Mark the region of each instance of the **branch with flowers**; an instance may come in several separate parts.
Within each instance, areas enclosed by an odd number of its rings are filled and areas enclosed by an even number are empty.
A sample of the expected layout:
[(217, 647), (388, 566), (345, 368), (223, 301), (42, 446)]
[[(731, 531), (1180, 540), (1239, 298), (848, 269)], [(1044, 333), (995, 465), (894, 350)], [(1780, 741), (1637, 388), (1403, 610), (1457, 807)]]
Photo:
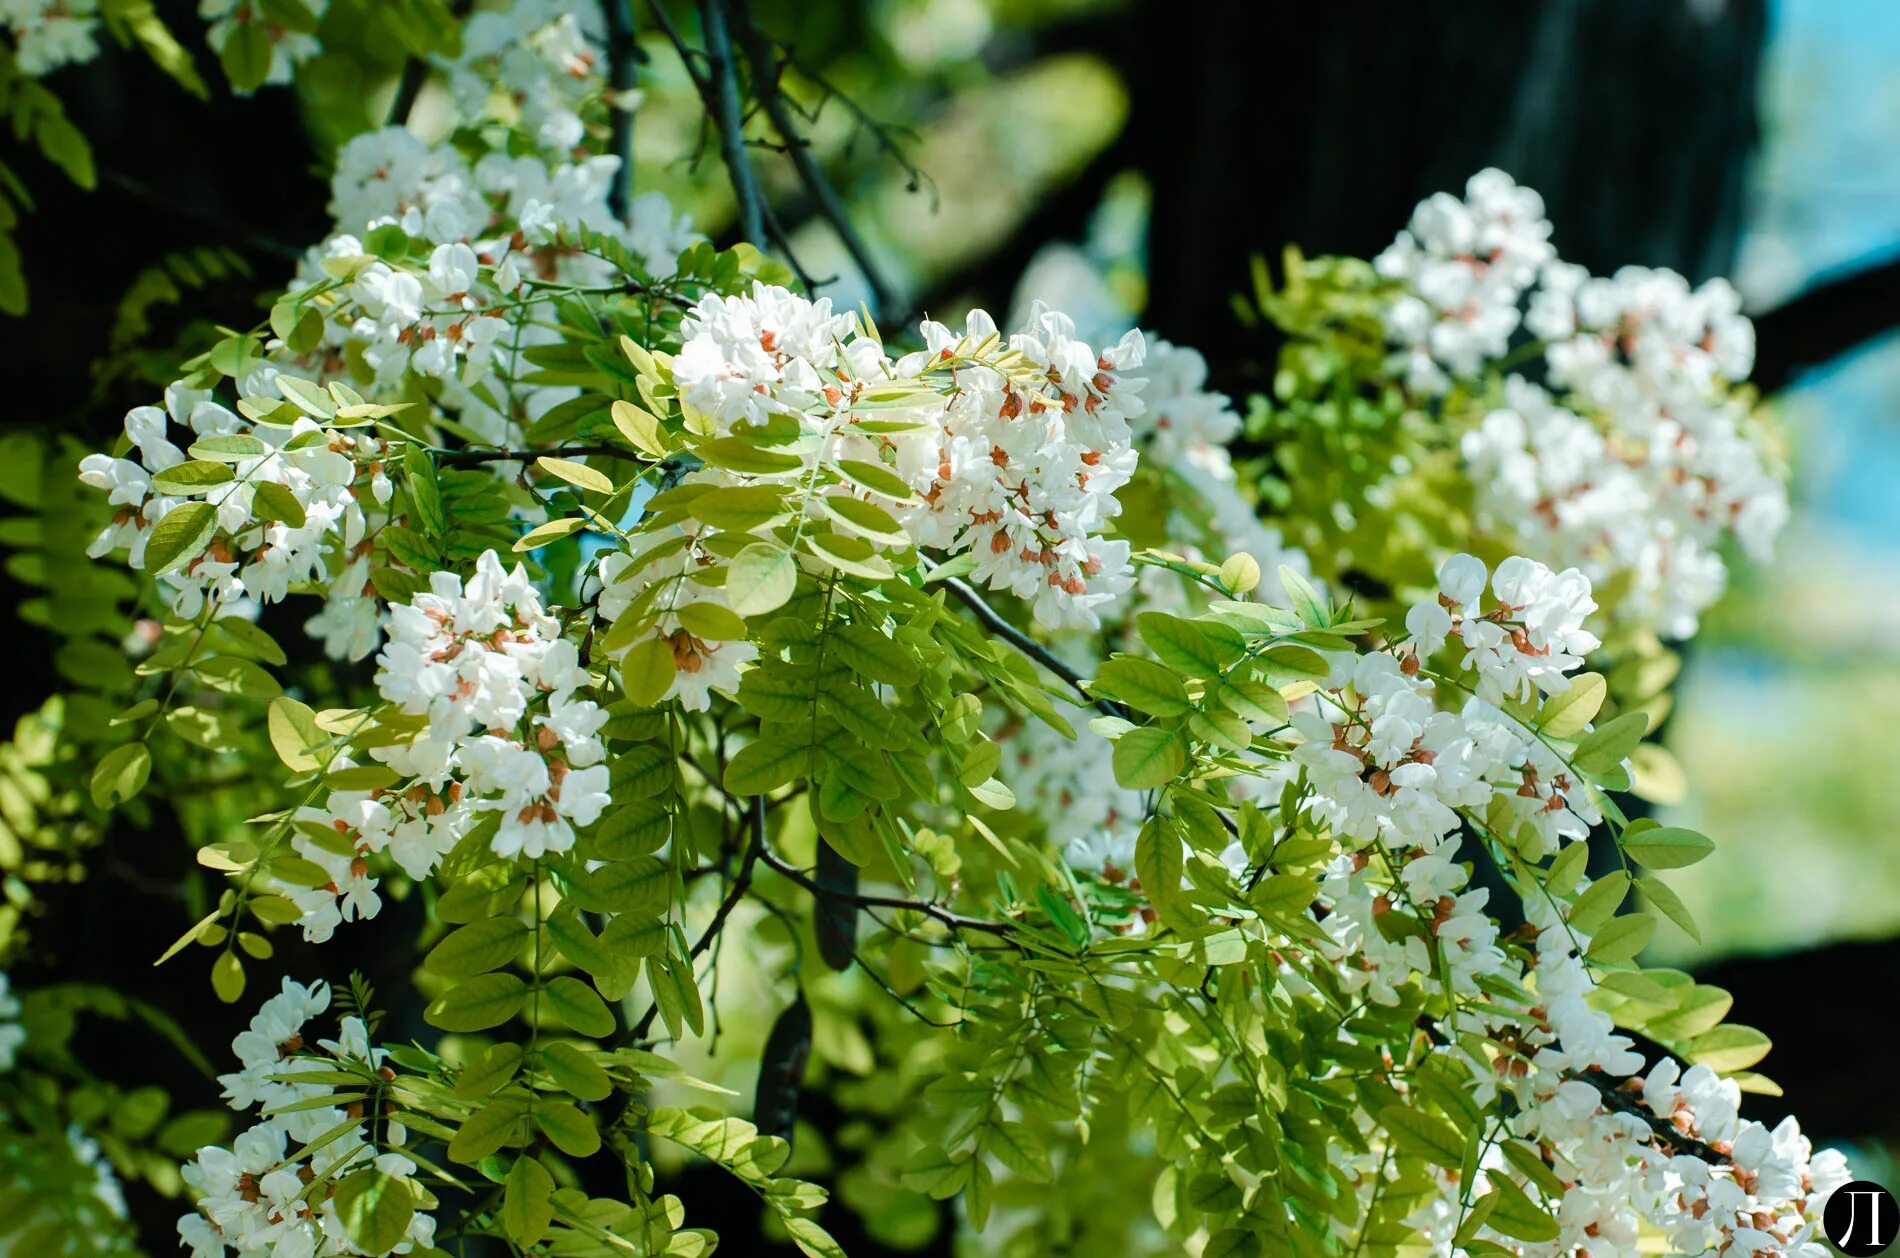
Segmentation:
[[(1099, 334), (1039, 303), (1009, 328), (982, 311), (899, 330), (841, 310), (751, 243), (718, 250), (651, 191), (625, 200), (630, 14), (524, 4), (478, 11), (434, 62), (456, 125), (433, 144), (400, 126), (365, 132), (337, 152), (327, 234), (251, 329), (230, 329), (79, 465), (94, 541), (151, 621), (85, 777), (88, 816), (176, 815), (211, 891), (159, 964), (201, 968), (226, 1004), (267, 988), (218, 1086), (249, 1127), (190, 1149), (177, 1235), (195, 1256), (436, 1253), (481, 1237), (523, 1254), (707, 1253), (723, 1220), (674, 1192), (675, 1151), (722, 1166), (803, 1253), (836, 1255), (836, 1216), (958, 1197), (972, 1246), (1023, 1247), (1060, 1213), (1023, 1203), (1085, 1199), (1102, 1252), (1566, 1254), (1593, 1247), (1819, 1255), (1816, 1222), (1845, 1161), (1741, 1115), (1766, 1038), (1727, 1017), (1729, 994), (1640, 959), (1656, 930), (1696, 928), (1665, 876), (1714, 850), (1698, 832), (1630, 817), (1621, 800), (1650, 777), (1668, 654), (1720, 591), (1730, 537), (1758, 554), (1786, 515), (1779, 467), (1744, 382), (1752, 340), (1728, 289), (1651, 271), (1596, 278), (1558, 260), (1537, 197), (1494, 170), (1426, 203), (1378, 260), (1292, 258), (1257, 304), (1289, 333), (1273, 392), (1240, 415), (1194, 351), (1121, 327)], [(739, 3), (705, 0), (696, 49), (663, 6), (651, 12), (716, 130), (746, 235), (786, 251), (746, 151), (753, 104), (861, 266), (870, 262), (780, 83), (789, 56)], [(275, 939), (320, 968), (342, 935), (413, 961), (395, 994), (340, 973), (284, 974)], [(791, 1143), (844, 1137), (798, 1123), (805, 1087), (822, 1085), (852, 1122), (850, 1167), (834, 1175)], [(245, 807), (227, 813), (179, 786), (209, 763)], [(379, 1002), (419, 1006), (422, 1037), (385, 1036)], [(46, 1072), (46, 1046), (0, 1025), (0, 1047)], [(1591, 836), (1619, 854), (1613, 873), (1586, 875)], [(1245, 429), (1267, 462), (1229, 452)]]

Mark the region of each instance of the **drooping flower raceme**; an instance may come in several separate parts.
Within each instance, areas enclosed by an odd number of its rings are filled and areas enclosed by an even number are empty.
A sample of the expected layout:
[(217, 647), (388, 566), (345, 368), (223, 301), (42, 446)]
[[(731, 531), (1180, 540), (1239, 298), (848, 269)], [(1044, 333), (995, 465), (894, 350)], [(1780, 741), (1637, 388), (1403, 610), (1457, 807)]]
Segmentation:
[[(279, 993), (265, 1000), (248, 1027), (231, 1042), (240, 1070), (220, 1076), (226, 1101), (239, 1113), (255, 1109), (261, 1117), (229, 1147), (203, 1147), (182, 1172), (195, 1209), (178, 1220), (180, 1243), (196, 1258), (323, 1258), (359, 1254), (335, 1209), (334, 1195), (353, 1174), (380, 1176), (388, 1191), (411, 1192), (421, 1204), (431, 1200), (414, 1178), (417, 1164), (394, 1150), (407, 1139), (400, 1125), (361, 1118), (352, 1126), (342, 1104), (321, 1104), (335, 1089), (332, 1079), (340, 1069), (362, 1076), (365, 1084), (394, 1079), (382, 1049), (371, 1048), (367, 1026), (356, 1016), (342, 1018), (336, 1039), (313, 1042), (305, 1026), (330, 1007), (328, 984), (303, 985), (286, 978)], [(390, 1252), (404, 1254), (431, 1246), (436, 1218), (425, 1209), (414, 1209), (402, 1240)], [(297, 1082), (298, 1075), (320, 1076), (325, 1082)], [(294, 1160), (290, 1154), (309, 1144), (308, 1156)], [(321, 1179), (322, 1190), (312, 1195), (308, 1187)]]
[[(1602, 278), (1555, 257), (1539, 197), (1490, 169), (1473, 177), (1463, 201), (1440, 192), (1419, 205), (1408, 228), (1375, 264), (1395, 288), (1382, 312), (1387, 336), (1400, 350), (1390, 367), (1423, 400), (1437, 399), (1457, 380), (1471, 399), (1493, 397), (1486, 373), (1501, 376), (1501, 405), (1465, 400), (1451, 419), (1476, 496), (1478, 525), (1553, 567), (1577, 567), (1600, 585), (1626, 574), (1629, 586), (1617, 615), (1676, 639), (1693, 634), (1698, 614), (1723, 591), (1727, 574), (1720, 548), (1732, 536), (1750, 559), (1763, 562), (1788, 515), (1784, 476), (1749, 397), (1736, 392), (1753, 367), (1754, 333), (1733, 287), (1718, 278), (1695, 288), (1673, 271), (1629, 266)], [(1526, 357), (1538, 368), (1529, 375), (1505, 369)]]
[(1374, 262), (1381, 275), (1401, 282), (1406, 293), (1385, 312), (1388, 334), (1401, 348), (1400, 366), (1412, 387), (1426, 393), (1444, 393), (1453, 378), (1477, 375), (1486, 360), (1502, 357), (1520, 321), (1519, 303), (1545, 263), (1554, 258), (1542, 198), (1498, 170), (1485, 170), (1471, 177), (1463, 200), (1441, 192), (1418, 204), (1408, 226)]
[[(705, 416), (718, 432), (789, 416), (813, 437), (807, 459), (835, 465), (851, 460), (889, 468), (916, 492), (895, 514), (915, 545), (971, 558), (976, 579), (1029, 600), (1044, 625), (1096, 625), (1096, 609), (1132, 583), (1127, 543), (1100, 537), (1121, 506), (1114, 495), (1136, 466), (1129, 420), (1142, 413), (1140, 368), (1145, 344), (1137, 331), (1100, 353), (1075, 337), (1070, 320), (1038, 306), (1025, 329), (1004, 340), (987, 314), (973, 311), (962, 334), (928, 321), (919, 329), (924, 348), (891, 362), (851, 315), (833, 314), (828, 299), (815, 302), (761, 283), (747, 297), (707, 297), (687, 317), (673, 370), (682, 402)], [(864, 490), (834, 485), (830, 492), (860, 493)]]
[(25, 75), (42, 76), (64, 65), (91, 61), (97, 54), (98, 0), (0, 0), (0, 22), (13, 38), (15, 62)]
[(1546, 386), (1513, 375), (1505, 380), (1504, 403), (1462, 439), (1486, 521), (1519, 529), (1551, 562), (1574, 564), (1604, 580), (1618, 571), (1632, 574), (1632, 605), (1672, 638), (1693, 634), (1698, 613), (1722, 593), (1727, 571), (1718, 549), (1732, 535), (1750, 560), (1764, 561), (1788, 515), (1786, 491), (1747, 402), (1730, 391), (1753, 367), (1753, 332), (1731, 287), (1718, 279), (1693, 290), (1675, 273), (1626, 267), (1610, 279), (1589, 277), (1576, 267), (1555, 263), (1547, 267), (1526, 319), (1532, 333), (1546, 340)]
[(435, 574), (427, 591), (391, 608), (389, 640), (378, 657), (378, 692), (408, 723), (411, 736), (374, 747), (369, 754), (399, 775), (397, 784), (368, 790), (339, 789), (297, 815), (294, 851), (328, 875), (328, 881), (311, 887), (280, 880), (274, 889), (297, 905), (306, 939), (326, 940), (341, 922), (374, 917), (382, 906), (373, 861), (393, 864), (412, 880), (426, 879), (465, 833), (486, 823), (490, 848), (503, 858), (535, 858), (572, 849), (576, 828), (593, 823), (609, 801), (605, 750), (598, 736), (607, 714), (581, 693), (593, 680), (520, 566), (506, 571), (493, 551), (483, 553), (466, 583), (448, 572)]

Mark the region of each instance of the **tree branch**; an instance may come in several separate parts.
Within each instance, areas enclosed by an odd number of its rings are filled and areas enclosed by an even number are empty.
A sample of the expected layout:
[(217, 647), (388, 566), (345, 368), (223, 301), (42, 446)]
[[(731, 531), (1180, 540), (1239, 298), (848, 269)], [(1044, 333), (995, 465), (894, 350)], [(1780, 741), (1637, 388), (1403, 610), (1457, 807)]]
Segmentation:
[[(705, 952), (724, 926), (732, 911), (748, 892), (759, 860), (763, 857), (771, 859), (766, 849), (766, 802), (764, 796), (752, 796), (750, 802), (752, 839), (728, 890), (700, 937), (689, 949), (688, 964)], [(659, 1011), (657, 999), (627, 1033), (624, 1043), (638, 1043), (645, 1040)]]
[(1079, 695), (1084, 703), (1094, 707), (1106, 715), (1132, 720), (1130, 710), (1118, 703), (1091, 695), (1086, 688), (1082, 677), (1045, 647), (1033, 640), (1006, 620), (991, 607), (974, 588), (958, 578), (950, 578), (943, 582), (948, 591), (973, 611), (978, 619), (986, 628), (1059, 678)]
[(973, 931), (1005, 936), (1013, 932), (1011, 924), (961, 916), (928, 902), (909, 899), (848, 892), (823, 886), (814, 879), (761, 845), (760, 859), (769, 867), (816, 896), (845, 901), (861, 907), (881, 907), (912, 910), (923, 914), (955, 931)]
[(627, 459), (637, 459), (635, 452), (625, 448), (603, 445), (572, 445), (533, 450), (474, 450), (434, 451), (433, 456), (436, 463), (444, 465), (469, 465), (505, 461), (531, 462), (542, 456), (565, 458), (581, 455), (594, 455)]
[(776, 59), (774, 43), (759, 29), (743, 0), (724, 0), (733, 7), (739, 38), (750, 64), (753, 92), (785, 146), (785, 151), (821, 213), (830, 224), (870, 287), (874, 318), (894, 308), (894, 291), (882, 274), (833, 185), (812, 152), (810, 143), (799, 131), (780, 85), (785, 64)]
[(1573, 1076), (1598, 1090), (1606, 1108), (1637, 1117), (1646, 1124), (1659, 1141), (1711, 1165), (1731, 1165), (1731, 1159), (1707, 1143), (1686, 1135), (1668, 1121), (1654, 1114), (1634, 1095), (1624, 1090), (1616, 1079), (1598, 1070), (1590, 1069)]
[(628, 222), (632, 197), (634, 114), (620, 98), (636, 87), (638, 50), (631, 0), (603, 0), (607, 31), (608, 82), (612, 94), (609, 102), (611, 130), (609, 152), (619, 158), (621, 164), (609, 193), (609, 206), (616, 219), (624, 223)]
[(1785, 389), (1802, 370), (1819, 366), (1900, 325), (1900, 253), (1881, 261), (1833, 273), (1786, 302), (1754, 318), (1758, 352), (1751, 380), (1765, 397)]
[(384, 125), (389, 126), (400, 126), (406, 123), (429, 76), (429, 67), (425, 59), (411, 56), (404, 64)]
[(722, 0), (699, 0), (709, 73), (702, 82), (706, 105), (719, 133), (721, 149), (738, 206), (741, 237), (757, 243), (766, 239), (763, 201), (745, 148), (743, 115), (731, 40)]

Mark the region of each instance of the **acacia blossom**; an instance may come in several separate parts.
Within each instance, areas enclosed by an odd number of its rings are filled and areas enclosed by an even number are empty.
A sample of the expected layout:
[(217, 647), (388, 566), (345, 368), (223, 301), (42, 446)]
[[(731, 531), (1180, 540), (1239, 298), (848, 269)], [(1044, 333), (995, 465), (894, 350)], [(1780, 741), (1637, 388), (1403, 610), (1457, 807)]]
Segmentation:
[[(331, 994), (327, 983), (304, 985), (285, 978), (281, 990), (264, 1001), (246, 1029), (231, 1042), (240, 1069), (218, 1077), (232, 1110), (258, 1110), (259, 1118), (228, 1147), (204, 1146), (181, 1171), (195, 1208), (177, 1221), (180, 1243), (195, 1258), (325, 1258), (363, 1253), (352, 1243), (332, 1201), (337, 1183), (351, 1173), (372, 1167), (399, 1185), (413, 1183), (417, 1164), (394, 1150), (407, 1139), (400, 1126), (385, 1122), (380, 1146), (369, 1141), (367, 1120), (332, 1136), (347, 1119), (343, 1106), (319, 1103), (336, 1089), (329, 1083), (298, 1083), (297, 1075), (329, 1076), (342, 1065), (392, 1078), (382, 1048), (372, 1048), (364, 1021), (354, 1016), (341, 1019), (336, 1039), (312, 1043), (305, 1026), (329, 1008)], [(403, 1254), (431, 1248), (437, 1221), (426, 1209), (416, 1209), (403, 1239), (389, 1252)], [(293, 1159), (289, 1154), (308, 1144), (318, 1145), (305, 1159)], [(312, 1196), (307, 1186), (323, 1177), (323, 1191)]]

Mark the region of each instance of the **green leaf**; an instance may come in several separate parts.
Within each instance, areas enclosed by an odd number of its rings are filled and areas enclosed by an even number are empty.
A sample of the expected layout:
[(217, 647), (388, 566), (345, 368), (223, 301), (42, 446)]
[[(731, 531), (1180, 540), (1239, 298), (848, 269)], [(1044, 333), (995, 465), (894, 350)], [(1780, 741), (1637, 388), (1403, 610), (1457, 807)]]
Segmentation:
[(611, 861), (623, 861), (657, 852), (665, 843), (671, 831), (671, 816), (664, 806), (654, 801), (639, 801), (617, 810), (602, 821), (592, 838), (592, 853), (595, 858)]
[(452, 1032), (471, 1032), (485, 1030), (505, 1023), (521, 1009), (527, 993), (527, 986), (520, 977), (509, 973), (489, 973), (462, 982), (432, 1002), (424, 1011), (424, 1019), (437, 1028)]
[(246, 984), (246, 976), (241, 959), (233, 951), (224, 951), (213, 963), (211, 974), (212, 987), (218, 999), (227, 1004), (235, 1003), (242, 995)]
[(154, 489), (161, 493), (172, 496), (191, 496), (217, 485), (232, 481), (235, 477), (231, 466), (225, 463), (203, 460), (192, 460), (153, 474), (151, 478)]
[(102, 809), (108, 810), (138, 795), (147, 783), (151, 768), (151, 757), (149, 749), (144, 742), (132, 742), (114, 748), (103, 756), (96, 765), (90, 780), (89, 793), (94, 804)]
[(274, 44), (262, 23), (237, 23), (231, 29), (219, 56), (220, 63), (232, 87), (240, 93), (250, 93), (263, 86), (268, 78), (274, 53)]
[(458, 1099), (471, 1100), (493, 1095), (513, 1079), (518, 1072), (524, 1056), (523, 1050), (519, 1044), (504, 1042), (492, 1046), (462, 1069), (454, 1084), (454, 1094)]
[(1189, 708), (1188, 692), (1179, 677), (1161, 664), (1136, 656), (1115, 656), (1102, 664), (1095, 679), (1087, 684), (1091, 694), (1119, 701), (1137, 709), (1161, 717), (1184, 714)]
[(457, 928), (442, 939), (427, 955), (423, 965), (432, 972), (455, 978), (468, 977), (497, 969), (508, 964), (520, 953), (530, 928), (517, 918), (494, 917)]
[(770, 485), (751, 485), (712, 489), (695, 497), (686, 504), (687, 511), (696, 518), (722, 531), (735, 532), (753, 532), (782, 518), (788, 513), (785, 487)]
[(664, 459), (669, 452), (664, 429), (659, 420), (650, 413), (628, 401), (618, 400), (611, 405), (611, 421), (634, 448), (654, 459)]
[(591, 1156), (601, 1145), (600, 1135), (593, 1123), (573, 1104), (561, 1101), (543, 1103), (535, 1108), (534, 1122), (555, 1146), (568, 1155), (581, 1158)]
[(677, 662), (671, 643), (653, 636), (643, 639), (631, 648), (622, 659), (620, 670), (623, 685), (628, 698), (642, 707), (656, 706), (672, 686), (677, 675)]
[(1656, 927), (1656, 919), (1642, 913), (1633, 913), (1613, 920), (1595, 935), (1585, 953), (1590, 960), (1606, 964), (1612, 964), (1631, 960), (1646, 946)]
[(143, 557), (147, 572), (155, 577), (182, 567), (198, 556), (210, 542), (216, 527), (216, 510), (210, 503), (195, 501), (180, 504), (167, 513), (153, 528)]
[(1555, 738), (1567, 738), (1577, 735), (1594, 719), (1607, 693), (1606, 681), (1602, 675), (1591, 672), (1574, 676), (1568, 689), (1545, 700), (1538, 714), (1538, 727), (1542, 732)]
[(845, 1252), (840, 1244), (818, 1224), (809, 1219), (793, 1216), (784, 1220), (786, 1230), (801, 1252), (811, 1258), (845, 1258)]
[(307, 522), (307, 514), (302, 504), (286, 486), (271, 481), (261, 481), (254, 484), (253, 505), (254, 513), (261, 519), (281, 522), (293, 529), (303, 528)]
[(1124, 787), (1137, 790), (1154, 789), (1167, 785), (1181, 776), (1188, 766), (1188, 749), (1174, 732), (1154, 727), (1140, 727), (1126, 732), (1115, 742), (1112, 754), (1112, 767), (1117, 781)]
[(1293, 609), (1309, 627), (1325, 628), (1332, 622), (1324, 601), (1306, 578), (1291, 568), (1281, 564), (1276, 571), (1282, 586), (1287, 592)]
[(1456, 1169), (1462, 1164), (1466, 1142), (1458, 1130), (1447, 1120), (1422, 1113), (1401, 1103), (1384, 1106), (1378, 1113), (1378, 1122), (1389, 1131), (1400, 1151), (1423, 1157), (1440, 1166)]
[(328, 746), (329, 738), (317, 725), (314, 712), (306, 705), (291, 697), (280, 695), (271, 701), (268, 711), (268, 730), (271, 743), (279, 758), (293, 772), (301, 773), (316, 769), (320, 762), (315, 752)]
[(1588, 934), (1593, 934), (1613, 917), (1625, 898), (1630, 884), (1629, 875), (1618, 869), (1595, 881), (1577, 897), (1567, 918), (1572, 929)]
[(1577, 768), (1587, 773), (1602, 774), (1616, 770), (1647, 733), (1648, 717), (1643, 711), (1627, 712), (1592, 731), (1580, 741), (1573, 759)]
[(817, 499), (818, 505), (831, 519), (847, 532), (879, 545), (900, 548), (910, 545), (909, 533), (883, 509), (862, 499), (839, 495), (828, 495)]
[(1155, 905), (1164, 907), (1173, 901), (1180, 891), (1184, 864), (1183, 844), (1172, 822), (1160, 817), (1151, 817), (1140, 831), (1135, 851), (1135, 872), (1140, 881), (1142, 890)]
[(1137, 618), (1138, 630), (1142, 640), (1163, 664), (1189, 675), (1211, 679), (1217, 677), (1244, 653), (1245, 641), (1238, 631), (1227, 625), (1212, 621), (1191, 621), (1162, 612), (1143, 612)]
[(538, 526), (517, 539), (513, 546), (514, 552), (523, 553), (552, 543), (582, 530), (587, 523), (583, 517), (563, 517)]
[(774, 610), (788, 601), (796, 589), (797, 567), (790, 551), (771, 543), (757, 542), (747, 546), (735, 556), (728, 567), (725, 587), (732, 610), (741, 616), (750, 617)]
[(1697, 942), (1701, 941), (1699, 929), (1693, 915), (1675, 891), (1658, 878), (1643, 878), (1637, 884), (1637, 890), (1645, 900)]
[(192, 444), (188, 450), (194, 459), (209, 460), (235, 463), (250, 459), (263, 457), (271, 453), (271, 448), (255, 435), (244, 433), (235, 433), (204, 437)]
[(911, 502), (915, 496), (909, 485), (893, 471), (879, 464), (853, 460), (841, 460), (835, 465), (837, 470), (850, 481), (867, 490), (900, 502)]
[(1681, 827), (1659, 827), (1624, 833), (1621, 846), (1629, 856), (1650, 869), (1675, 869), (1695, 864), (1715, 849), (1710, 839), (1696, 831)]
[(551, 1010), (561, 1021), (579, 1033), (598, 1039), (613, 1034), (616, 1021), (605, 1002), (591, 987), (577, 979), (561, 975), (548, 982), (544, 995)]
[(724, 789), (736, 796), (761, 795), (800, 779), (809, 771), (808, 750), (806, 746), (763, 734), (739, 750), (728, 762), (723, 777)]
[(1728, 1074), (1747, 1069), (1760, 1061), (1772, 1047), (1769, 1038), (1758, 1029), (1738, 1024), (1726, 1024), (1714, 1028), (1694, 1038), (1687, 1047), (1686, 1056), (1693, 1063), (1706, 1065), (1719, 1073)]
[(556, 1042), (541, 1050), (541, 1065), (554, 1083), (564, 1091), (581, 1100), (593, 1102), (605, 1099), (613, 1090), (612, 1079), (589, 1055), (571, 1044)]
[(337, 1184), (331, 1203), (349, 1236), (358, 1248), (369, 1254), (385, 1254), (404, 1241), (414, 1212), (415, 1198), (409, 1183), (372, 1167), (353, 1173)]
[(1489, 1213), (1487, 1224), (1495, 1231), (1518, 1240), (1541, 1242), (1555, 1239), (1561, 1230), (1555, 1219), (1506, 1176), (1493, 1176), (1493, 1188), (1499, 1195), (1498, 1203)]
[(614, 491), (613, 482), (602, 472), (579, 462), (550, 456), (541, 456), (534, 461), (537, 468), (588, 491), (610, 494)]
[(524, 1155), (517, 1159), (505, 1182), (501, 1219), (503, 1227), (511, 1239), (524, 1248), (533, 1248), (545, 1234), (553, 1217), (554, 1208), (551, 1199), (555, 1186), (552, 1176), (534, 1157)]
[(698, 601), (675, 607), (674, 614), (682, 626), (695, 636), (710, 641), (741, 641), (748, 635), (744, 620), (721, 604), (709, 601)]
[(526, 1098), (516, 1094), (504, 1094), (478, 1110), (463, 1122), (447, 1147), (448, 1157), (465, 1164), (475, 1163), (508, 1145), (522, 1143), (522, 1124), (527, 1114)]

